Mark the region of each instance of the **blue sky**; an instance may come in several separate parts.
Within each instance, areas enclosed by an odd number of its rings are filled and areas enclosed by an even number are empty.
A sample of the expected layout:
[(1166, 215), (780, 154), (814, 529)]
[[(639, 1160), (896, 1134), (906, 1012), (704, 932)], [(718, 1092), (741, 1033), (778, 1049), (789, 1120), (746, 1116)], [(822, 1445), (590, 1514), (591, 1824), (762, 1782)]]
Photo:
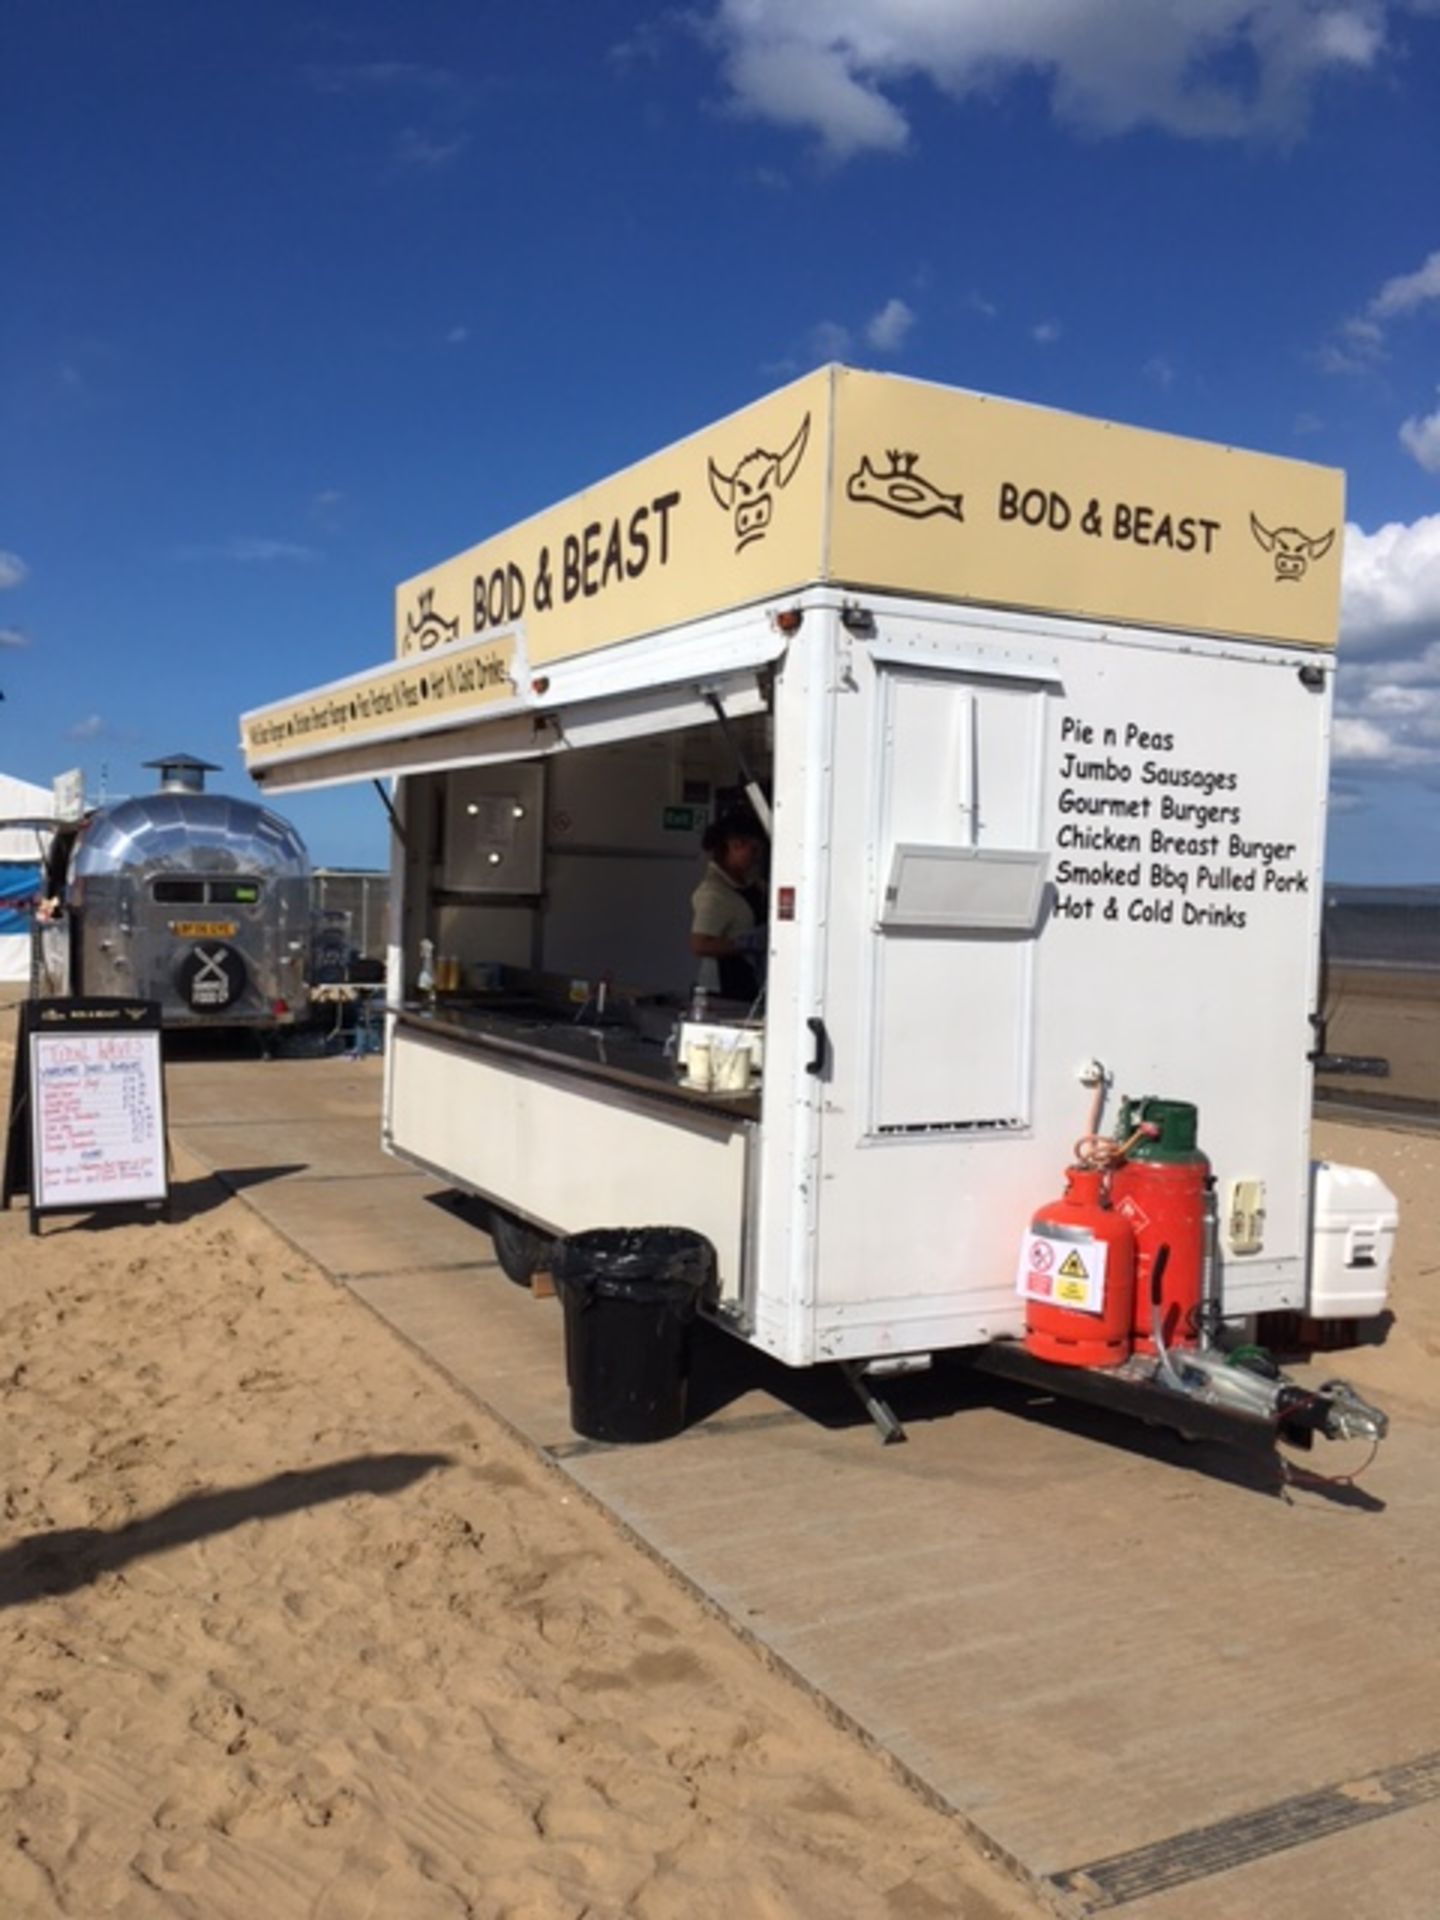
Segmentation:
[[(222, 762), (232, 791), (245, 787), (234, 740), (240, 710), (386, 658), (394, 583), (831, 357), (1347, 467), (1351, 524), (1330, 872), (1347, 880), (1440, 880), (1440, 0), (694, 0), (684, 10), (606, 0), (408, 0), (10, 1), (0, 51), (0, 689), (0, 768), (40, 781), (75, 763), (114, 793), (150, 784), (139, 762), (180, 747)], [(287, 804), (320, 861), (364, 864), (382, 856), (384, 829), (372, 795), (336, 793)]]

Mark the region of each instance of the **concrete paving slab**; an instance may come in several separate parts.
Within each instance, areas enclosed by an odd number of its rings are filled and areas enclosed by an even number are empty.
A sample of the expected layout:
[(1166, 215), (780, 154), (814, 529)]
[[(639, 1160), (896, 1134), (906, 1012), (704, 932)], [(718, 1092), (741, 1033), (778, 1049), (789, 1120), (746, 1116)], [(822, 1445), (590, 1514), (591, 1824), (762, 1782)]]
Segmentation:
[(301, 1178), (246, 1185), (244, 1197), (269, 1224), (338, 1279), (377, 1274), (412, 1273), (424, 1268), (477, 1270), (489, 1266), (494, 1257), (488, 1238), (446, 1206), (434, 1204), (447, 1193), (438, 1183), (418, 1173), (374, 1182)]
[(257, 1121), (293, 1121), (378, 1116), (382, 1067), (375, 1057), (353, 1062), (342, 1057), (295, 1061), (167, 1057), (165, 1075), (168, 1114), (172, 1128)]
[(369, 1112), (353, 1117), (326, 1117), (323, 1141), (317, 1142), (314, 1121), (257, 1120), (235, 1124), (219, 1121), (181, 1126), (178, 1130), (188, 1149), (211, 1170), (219, 1171), (269, 1168), (272, 1178), (361, 1178), (369, 1180), (411, 1175), (414, 1171), (382, 1150), (374, 1117)]
[[(1274, 1473), (1097, 1412), (1062, 1407), (951, 1365), (894, 1387), (909, 1444), (884, 1449), (835, 1375), (790, 1375), (704, 1328), (697, 1353), (690, 1430), (653, 1448), (609, 1449), (576, 1440), (569, 1427), (560, 1312), (483, 1267), (484, 1237), (433, 1204), (436, 1185), (417, 1176), (374, 1183), (297, 1176), (247, 1188), (246, 1199), (335, 1274), (361, 1274), (353, 1288), (407, 1340), (551, 1458), (729, 1618), (1072, 1913), (1118, 1911), (1132, 1919), (1435, 1920), (1440, 1913), (1440, 1758), (1440, 1621), (1440, 1433), (1433, 1416), (1400, 1424), (1365, 1484), (1283, 1492)], [(1337, 1448), (1315, 1461), (1337, 1472), (1357, 1463)], [(344, 1153), (318, 1139), (311, 1163), (322, 1168)]]

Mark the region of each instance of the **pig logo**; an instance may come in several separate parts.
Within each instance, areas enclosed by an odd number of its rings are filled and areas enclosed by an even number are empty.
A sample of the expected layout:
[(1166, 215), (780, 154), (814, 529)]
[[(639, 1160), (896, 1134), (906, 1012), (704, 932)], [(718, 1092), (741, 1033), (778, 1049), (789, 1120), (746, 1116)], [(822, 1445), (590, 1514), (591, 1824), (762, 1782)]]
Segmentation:
[(1274, 557), (1275, 581), (1301, 581), (1305, 576), (1310, 562), (1322, 559), (1332, 547), (1335, 536), (1333, 528), (1322, 536), (1311, 538), (1295, 527), (1283, 527), (1273, 530), (1266, 529), (1252, 511), (1250, 521), (1253, 536), (1262, 549)]
[(808, 443), (811, 415), (807, 413), (791, 443), (780, 454), (759, 448), (745, 456), (729, 475), (721, 471), (712, 458), (707, 465), (711, 493), (722, 511), (733, 514), (737, 553), (764, 536), (771, 524), (776, 494), (791, 481), (801, 462)]

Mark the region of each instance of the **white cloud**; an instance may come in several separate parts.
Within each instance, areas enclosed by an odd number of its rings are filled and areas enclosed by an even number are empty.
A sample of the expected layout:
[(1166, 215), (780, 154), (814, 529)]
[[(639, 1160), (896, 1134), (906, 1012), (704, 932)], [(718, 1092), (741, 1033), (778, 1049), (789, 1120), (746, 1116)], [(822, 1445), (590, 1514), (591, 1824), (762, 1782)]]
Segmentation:
[(1332, 759), (1339, 764), (1362, 762), (1384, 762), (1392, 757), (1392, 744), (1383, 730), (1372, 722), (1362, 718), (1337, 715), (1332, 730)]
[(233, 536), (219, 544), (186, 546), (177, 550), (177, 558), (188, 561), (226, 560), (244, 565), (264, 565), (279, 562), (309, 562), (319, 557), (315, 548), (285, 540), (248, 536)]
[(769, 33), (745, 16), (763, 14), (767, 8), (740, 7), (736, 0), (724, 0), (717, 22), (726, 51), (725, 69), (734, 105), (743, 112), (786, 126), (818, 133), (827, 152), (837, 160), (862, 150), (899, 151), (908, 143), (909, 127), (902, 113), (876, 89), (852, 71), (845, 51), (816, 43), (812, 36), (787, 32)]
[(1333, 751), (1336, 762), (1376, 770), (1440, 765), (1440, 517), (1439, 513), (1408, 524), (1393, 523), (1368, 534), (1353, 524), (1346, 531), (1339, 665)]
[(1388, 523), (1369, 535), (1356, 525), (1347, 526), (1344, 552), (1341, 628), (1343, 650), (1398, 659), (1433, 641), (1440, 644), (1440, 517), (1439, 513), (1408, 523)]
[(449, 329), (445, 336), (445, 343), (449, 345), (460, 345), (466, 343), (470, 337), (470, 330), (468, 326), (461, 324), (457, 324)]
[(1177, 376), (1173, 362), (1165, 354), (1156, 354), (1147, 361), (1142, 369), (1143, 376), (1163, 390), (1168, 390), (1173, 386)]
[(916, 314), (903, 299), (892, 297), (868, 321), (865, 331), (866, 342), (877, 352), (888, 355), (898, 352), (915, 324)]
[(461, 90), (457, 76), (449, 71), (420, 63), (400, 61), (374, 61), (309, 65), (302, 69), (302, 77), (316, 92), (341, 96), (400, 93), (449, 95)]
[(285, 540), (237, 536), (231, 538), (222, 549), (224, 556), (242, 564), (267, 564), (278, 561), (307, 561), (316, 557), (315, 549)]
[(91, 713), (68, 728), (66, 737), (78, 741), (95, 740), (107, 733), (107, 723), (99, 713)]
[(338, 532), (343, 524), (346, 494), (336, 487), (324, 487), (311, 495), (308, 505), (309, 523), (322, 534), (329, 535)]
[(1058, 117), (1091, 131), (1117, 135), (1148, 124), (1185, 137), (1293, 136), (1303, 126), (1316, 86), (1327, 73), (1372, 69), (1383, 55), (1389, 18), (1428, 7), (1429, 0), (1038, 0), (1002, 7), (989, 0), (771, 0), (715, 0), (704, 30), (720, 54), (733, 105), (740, 111), (816, 134), (831, 156), (903, 149), (911, 135), (903, 91), (923, 79), (957, 100), (991, 92), (1020, 75), (1037, 74), (1046, 82)]
[(1433, 301), (1440, 301), (1440, 249), (1430, 254), (1418, 270), (1389, 278), (1361, 312), (1342, 321), (1337, 330), (1338, 338), (1323, 345), (1314, 358), (1323, 372), (1342, 374), (1369, 372), (1386, 357), (1387, 323), (1411, 315)]
[(846, 360), (850, 357), (853, 347), (853, 338), (849, 328), (840, 323), (827, 319), (820, 321), (810, 332), (810, 346), (812, 354), (821, 361)]
[(462, 133), (440, 136), (413, 127), (402, 129), (394, 141), (392, 156), (396, 166), (405, 170), (420, 172), (440, 171), (454, 163), (469, 143), (469, 135)]
[(0, 627), (0, 648), (21, 648), (30, 645), (30, 636), (18, 627)]
[(1399, 436), (1401, 443), (1421, 467), (1428, 472), (1440, 474), (1440, 406), (1432, 414), (1407, 418), (1400, 427)]
[(1387, 319), (1410, 313), (1431, 301), (1440, 301), (1440, 250), (1431, 253), (1419, 269), (1414, 272), (1393, 277), (1384, 284), (1370, 305), (1369, 313), (1372, 319)]
[(663, 21), (641, 22), (624, 38), (610, 47), (607, 54), (608, 61), (619, 73), (628, 74), (639, 68), (653, 68), (659, 65), (662, 59), (664, 31), (670, 22)]
[(29, 569), (21, 557), (12, 551), (0, 550), (0, 591), (21, 585), (28, 576)]
[(1061, 337), (1062, 327), (1056, 320), (1045, 320), (1030, 327), (1030, 337), (1037, 345), (1046, 346), (1055, 344)]

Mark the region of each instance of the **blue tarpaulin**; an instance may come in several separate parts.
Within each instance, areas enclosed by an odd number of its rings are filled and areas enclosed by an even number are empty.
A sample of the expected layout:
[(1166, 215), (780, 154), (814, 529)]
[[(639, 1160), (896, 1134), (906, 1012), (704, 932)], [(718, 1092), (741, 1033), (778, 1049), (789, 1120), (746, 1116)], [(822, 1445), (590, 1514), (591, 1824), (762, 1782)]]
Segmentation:
[(0, 862), (0, 936), (28, 933), (31, 922), (31, 908), (39, 895), (42, 881), (42, 871), (38, 864)]

